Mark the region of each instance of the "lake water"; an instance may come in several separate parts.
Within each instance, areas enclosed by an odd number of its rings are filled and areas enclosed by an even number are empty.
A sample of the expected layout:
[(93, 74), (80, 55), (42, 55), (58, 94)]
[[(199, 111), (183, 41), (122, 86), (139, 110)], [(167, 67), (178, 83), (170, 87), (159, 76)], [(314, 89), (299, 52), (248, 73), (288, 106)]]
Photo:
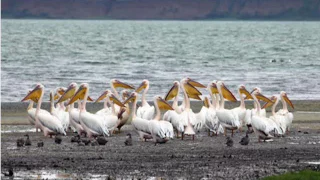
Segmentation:
[[(155, 95), (165, 95), (174, 81), (188, 76), (206, 85), (213, 80), (223, 80), (232, 92), (236, 93), (239, 84), (245, 84), (249, 90), (255, 87), (260, 87), (265, 95), (270, 96), (284, 90), (291, 99), (320, 99), (320, 22), (293, 22), (243, 21), (118, 21), (96, 20), (2, 20), (1, 55), (1, 102), (19, 101), (26, 95), (28, 89), (32, 89), (37, 82), (43, 83), (46, 88), (46, 97), (50, 90), (60, 86), (67, 86), (72, 82), (80, 83), (85, 82), (89, 83), (91, 96), (96, 99), (103, 90), (109, 87), (110, 79), (114, 78), (138, 86), (144, 78), (150, 80), (149, 101)], [(204, 95), (208, 94), (203, 89)], [(273, 58), (277, 62), (272, 62)]]

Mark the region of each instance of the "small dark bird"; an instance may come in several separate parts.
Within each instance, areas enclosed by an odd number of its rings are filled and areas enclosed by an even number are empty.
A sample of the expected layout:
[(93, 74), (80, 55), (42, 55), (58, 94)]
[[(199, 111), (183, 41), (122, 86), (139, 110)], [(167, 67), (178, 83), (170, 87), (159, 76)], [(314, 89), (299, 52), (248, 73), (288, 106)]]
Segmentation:
[(242, 145), (248, 145), (250, 140), (249, 141), (248, 133), (247, 131), (245, 138), (244, 136), (239, 143)]
[(31, 146), (31, 140), (29, 139), (29, 135), (27, 134), (25, 135), (27, 138), (25, 142), (25, 146)]
[(44, 145), (45, 144), (41, 141), (42, 142), (38, 142), (37, 145), (39, 147), (43, 147)]
[(100, 144), (96, 141), (92, 141), (91, 144), (91, 146), (98, 146)]
[(77, 136), (73, 136), (71, 139), (71, 143), (75, 142), (79, 143), (80, 141), (80, 135), (75, 135)]
[(96, 141), (97, 141), (99, 145), (104, 145), (109, 141), (105, 139), (107, 138), (100, 136), (98, 137), (97, 137)]
[(8, 171), (8, 173), (1, 173), (5, 175), (4, 176), (12, 177), (14, 175), (13, 170), (13, 169), (11, 166)]
[(128, 133), (126, 137), (126, 138), (125, 142), (124, 142), (126, 146), (132, 146), (132, 138), (130, 133)]
[(86, 146), (90, 144), (92, 142), (88, 139), (81, 139), (81, 140)]
[(157, 138), (155, 143), (155, 147), (157, 144), (163, 144), (167, 142), (169, 140), (165, 138)]
[(17, 138), (17, 147), (21, 147), (24, 146), (25, 141), (24, 140), (23, 138), (19, 138), (18, 140)]
[(226, 145), (229, 147), (232, 147), (233, 145), (233, 139), (232, 141), (231, 137), (228, 136), (226, 139), (227, 139)]
[(55, 143), (57, 144), (61, 144), (62, 140), (63, 139), (59, 136), (55, 136)]

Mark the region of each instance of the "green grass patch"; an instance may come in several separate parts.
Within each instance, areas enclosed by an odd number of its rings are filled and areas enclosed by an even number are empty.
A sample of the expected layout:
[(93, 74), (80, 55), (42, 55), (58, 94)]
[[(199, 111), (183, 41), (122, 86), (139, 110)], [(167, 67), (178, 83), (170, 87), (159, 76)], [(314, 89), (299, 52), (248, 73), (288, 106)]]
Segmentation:
[(264, 178), (263, 180), (319, 180), (320, 178), (320, 172), (309, 170), (302, 170), (304, 171), (295, 172), (291, 172), (280, 175), (272, 176)]

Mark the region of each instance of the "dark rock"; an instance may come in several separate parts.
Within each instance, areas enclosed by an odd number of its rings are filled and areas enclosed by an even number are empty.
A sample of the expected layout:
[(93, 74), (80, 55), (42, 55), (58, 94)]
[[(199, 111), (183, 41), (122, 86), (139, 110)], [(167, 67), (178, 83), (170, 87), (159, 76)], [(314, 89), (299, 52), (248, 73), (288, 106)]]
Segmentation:
[(42, 142), (38, 142), (37, 145), (39, 147), (43, 147), (44, 145), (45, 144), (41, 141)]
[(232, 147), (233, 145), (233, 139), (232, 141), (231, 137), (227, 137), (226, 139), (227, 139), (226, 145), (229, 147)]
[(63, 139), (59, 136), (55, 136), (55, 143), (57, 144), (61, 144), (62, 140)]
[(23, 138), (19, 138), (18, 140), (17, 138), (17, 147), (21, 147), (24, 146), (25, 141), (24, 140)]
[(99, 145), (105, 145), (108, 141), (108, 139), (107, 141), (105, 137), (101, 137), (101, 136), (96, 139), (96, 140)]

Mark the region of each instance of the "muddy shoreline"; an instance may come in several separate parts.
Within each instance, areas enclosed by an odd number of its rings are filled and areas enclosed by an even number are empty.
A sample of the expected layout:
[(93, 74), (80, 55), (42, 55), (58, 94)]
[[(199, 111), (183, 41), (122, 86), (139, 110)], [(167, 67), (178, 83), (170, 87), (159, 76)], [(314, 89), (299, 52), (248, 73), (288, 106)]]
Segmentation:
[[(16, 175), (15, 178), (31, 177), (54, 177), (51, 179), (94, 178), (102, 178), (147, 179), (151, 177), (161, 177), (167, 179), (179, 178), (188, 179), (256, 179), (267, 176), (305, 169), (309, 169), (320, 170), (320, 164), (308, 164), (308, 162), (320, 162), (320, 129), (301, 128), (296, 125), (290, 135), (282, 138), (275, 138), (273, 142), (258, 143), (256, 137), (252, 134), (250, 138), (251, 143), (247, 146), (243, 146), (238, 143), (245, 134), (237, 132), (233, 138), (234, 142), (234, 147), (225, 147), (226, 138), (222, 135), (213, 137), (209, 137), (205, 131), (198, 133), (194, 142), (188, 136), (186, 140), (174, 139), (164, 144), (159, 144), (155, 146), (153, 142), (143, 142), (139, 140), (137, 135), (132, 129), (131, 125), (126, 125), (122, 133), (108, 137), (108, 143), (104, 146), (79, 146), (75, 143), (69, 142), (74, 134), (70, 133), (63, 137), (62, 144), (55, 144), (53, 139), (43, 137), (43, 133), (28, 132), (32, 141), (32, 146), (16, 148), (16, 140), (27, 133), (1, 133), (1, 171), (3, 172), (7, 170), (9, 166), (12, 166)], [(133, 146), (125, 146), (124, 143), (126, 134), (130, 132), (133, 136)], [(37, 147), (37, 142), (44, 141), (44, 147)], [(43, 176), (43, 172), (47, 172), (51, 176)]]

